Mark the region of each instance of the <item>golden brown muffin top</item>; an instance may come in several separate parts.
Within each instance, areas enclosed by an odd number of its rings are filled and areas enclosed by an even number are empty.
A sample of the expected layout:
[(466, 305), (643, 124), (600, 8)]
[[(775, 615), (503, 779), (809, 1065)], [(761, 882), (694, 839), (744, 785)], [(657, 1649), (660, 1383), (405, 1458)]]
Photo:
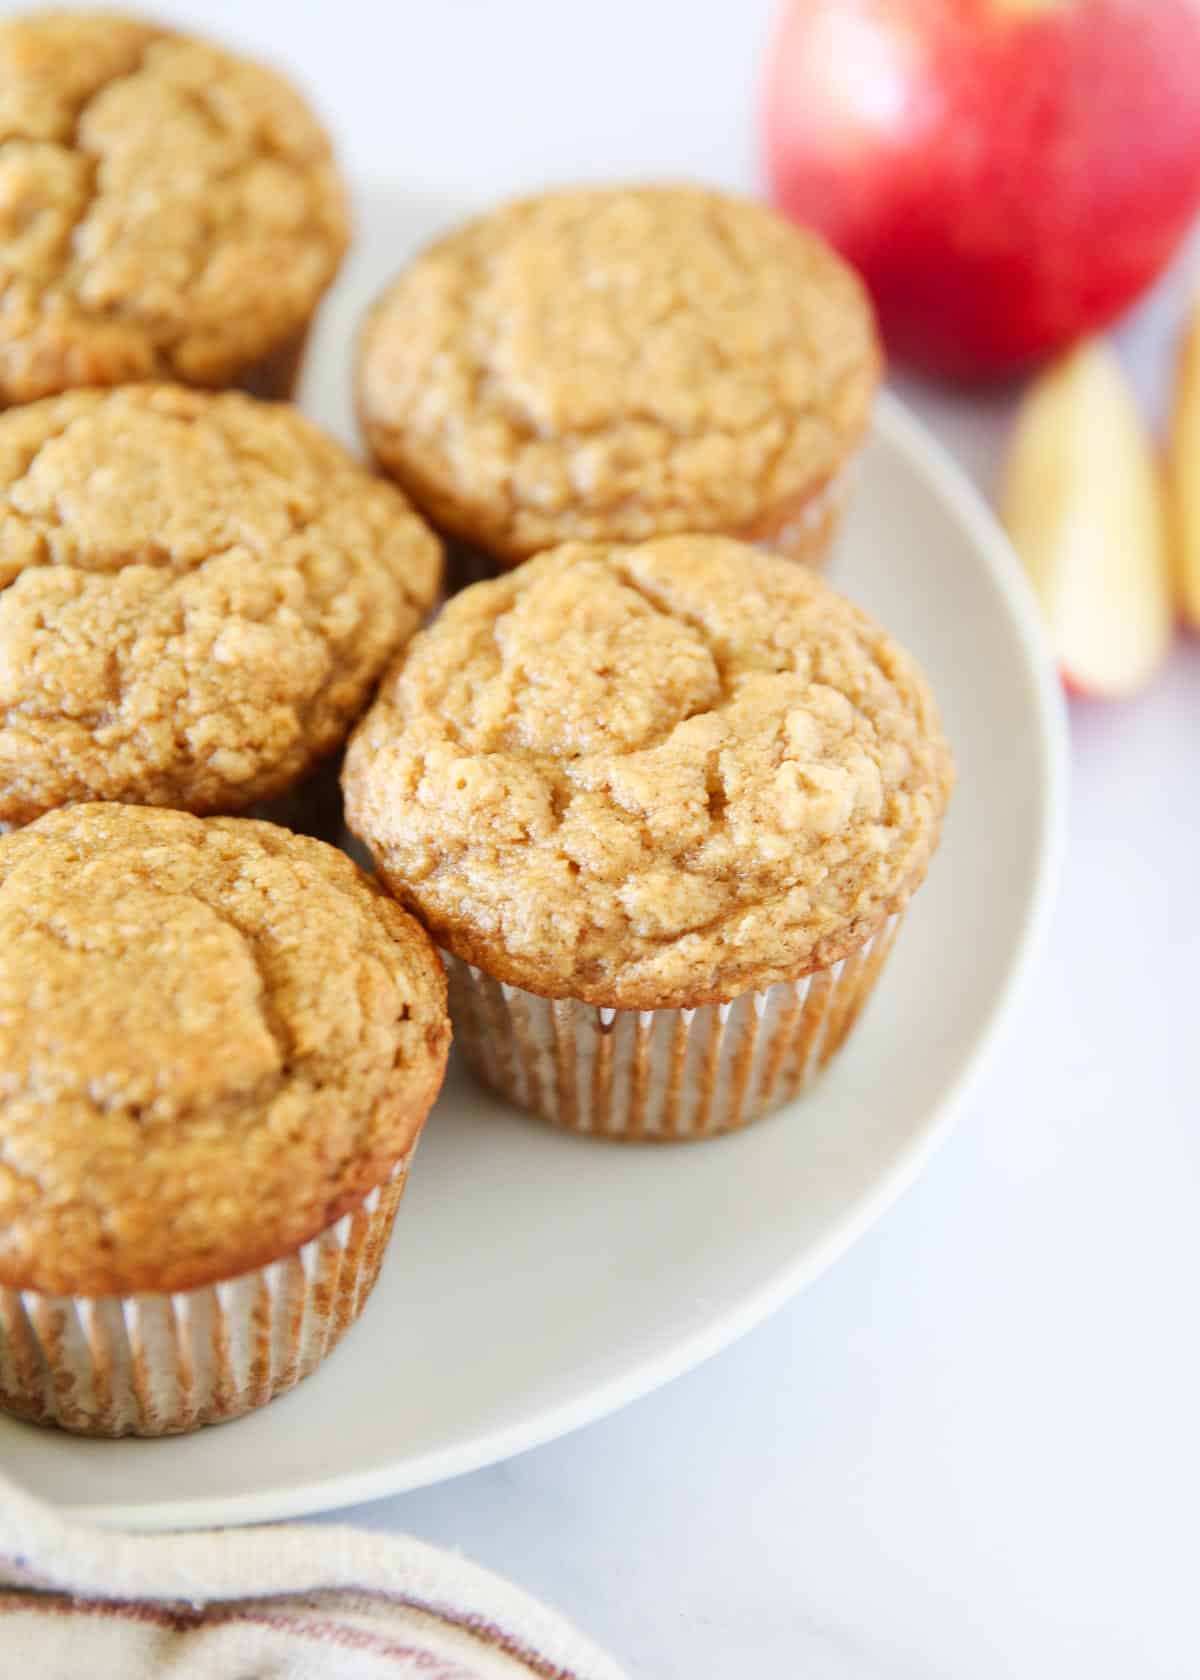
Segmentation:
[(919, 885), (936, 844), (952, 780), (951, 758), (928, 687), (912, 659), (866, 616), (807, 569), (729, 539), (687, 536), (627, 547), (566, 545), (457, 596), (397, 662), (351, 742), (343, 778), (350, 824), (372, 849), (384, 878), (452, 953), (534, 993), (623, 1008), (692, 1007), (793, 978), (838, 959), (863, 941)]
[(881, 364), (870, 307), (859, 281), (822, 241), (756, 205), (692, 187), (565, 191), (518, 202), (471, 222), (433, 245), (384, 293), (367, 321), (359, 352), (359, 402), (369, 441), (381, 462), (444, 529), (512, 562), (564, 540), (633, 541), (690, 529), (738, 534), (822, 486), (839, 468), (865, 427)]
[(213, 46), (113, 14), (45, 12), (0, 23), (0, 406), (24, 402), (74, 386), (166, 377), (201, 385), (224, 385), (302, 330), (335, 272), (348, 240), (347, 208), (327, 137), (300, 96), (280, 76)]
[(0, 839), (0, 1281), (11, 1287), (85, 1295), (189, 1288), (228, 1278), (289, 1253), (359, 1202), (409, 1150), (441, 1083), (449, 1040), (443, 968), (423, 930), (337, 850), (265, 823), (93, 804), (51, 814), (30, 828)]
[(237, 810), (282, 791), (341, 742), (388, 659), (419, 624), (438, 587), (439, 545), (395, 488), (378, 480), (290, 407), (167, 386), (133, 386), (114, 391), (73, 392), (0, 415), (0, 821), (18, 825), (57, 805), (92, 799), (171, 805), (198, 811)]

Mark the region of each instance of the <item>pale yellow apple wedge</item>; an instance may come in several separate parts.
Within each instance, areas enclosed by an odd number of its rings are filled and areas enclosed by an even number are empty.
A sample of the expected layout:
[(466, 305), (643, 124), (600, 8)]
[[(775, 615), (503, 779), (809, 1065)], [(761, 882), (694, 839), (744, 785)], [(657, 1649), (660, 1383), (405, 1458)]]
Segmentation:
[(1031, 386), (1019, 410), (1002, 492), (1002, 516), (1041, 603), (1061, 669), (1068, 682), (1082, 693), (1117, 696), (1135, 691), (1153, 675), (1169, 648), (1174, 619), (1164, 498), (1153, 447), (1112, 351), (1100, 340), (1088, 340), (1048, 368)]
[(1176, 581), (1182, 614), (1192, 627), (1200, 630), (1200, 300), (1198, 296), (1181, 345), (1167, 457), (1171, 526)]

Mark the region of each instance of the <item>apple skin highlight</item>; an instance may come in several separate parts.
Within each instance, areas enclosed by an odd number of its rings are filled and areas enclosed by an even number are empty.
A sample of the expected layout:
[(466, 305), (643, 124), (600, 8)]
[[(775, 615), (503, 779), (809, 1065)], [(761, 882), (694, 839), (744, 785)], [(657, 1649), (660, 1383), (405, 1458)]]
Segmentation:
[(1200, 206), (1200, 5), (1191, 0), (791, 0), (783, 8), (769, 63), (762, 113), (767, 174), (772, 200), (788, 214), (819, 229), (863, 273), (873, 294), (890, 347), (903, 360), (955, 378), (993, 378), (1013, 373), (1114, 320), (1169, 262)]

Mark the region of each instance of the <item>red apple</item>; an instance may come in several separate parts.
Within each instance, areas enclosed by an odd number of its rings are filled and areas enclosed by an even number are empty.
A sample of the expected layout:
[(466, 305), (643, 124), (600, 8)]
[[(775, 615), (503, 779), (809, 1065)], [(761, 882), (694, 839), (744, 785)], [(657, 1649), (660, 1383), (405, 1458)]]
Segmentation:
[(1139, 294), (1172, 256), (1200, 203), (1200, 4), (1195, 0), (791, 0), (785, 6), (770, 63), (765, 105), (766, 158), (772, 197), (788, 214), (821, 230), (867, 278), (893, 350), (910, 361), (957, 376), (1007, 373), (1107, 324)]

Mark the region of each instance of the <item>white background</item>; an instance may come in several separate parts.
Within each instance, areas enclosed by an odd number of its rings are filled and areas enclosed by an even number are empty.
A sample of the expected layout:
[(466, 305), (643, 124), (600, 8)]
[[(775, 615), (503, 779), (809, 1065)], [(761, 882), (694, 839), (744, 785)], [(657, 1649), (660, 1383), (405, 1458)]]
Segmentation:
[[(1192, 641), (1146, 695), (1122, 707), (1075, 706), (1069, 864), (1049, 943), (1006, 1038), (949, 1143), (907, 1198), (821, 1282), (733, 1350), (620, 1415), (503, 1466), (353, 1512), (354, 1521), (413, 1532), (490, 1564), (569, 1614), (644, 1680), (897, 1680), (906, 1677), (1192, 1680), (1200, 1671), (1197, 1605), (1200, 1493), (1200, 1017), (1195, 976), (1200, 955), (1200, 647)], [(764, 0), (341, 0), (338, 5), (239, 0), (159, 4), (155, 8), (277, 60), (307, 85), (333, 126), (352, 176), (383, 178), (452, 213), (503, 193), (566, 178), (684, 175), (747, 189), (759, 184), (752, 113), (771, 9)], [(954, 396), (908, 387), (905, 392), (986, 486), (994, 471), (1011, 399)], [(1158, 405), (1184, 277), (1175, 275), (1121, 339), (1149, 406)]]

